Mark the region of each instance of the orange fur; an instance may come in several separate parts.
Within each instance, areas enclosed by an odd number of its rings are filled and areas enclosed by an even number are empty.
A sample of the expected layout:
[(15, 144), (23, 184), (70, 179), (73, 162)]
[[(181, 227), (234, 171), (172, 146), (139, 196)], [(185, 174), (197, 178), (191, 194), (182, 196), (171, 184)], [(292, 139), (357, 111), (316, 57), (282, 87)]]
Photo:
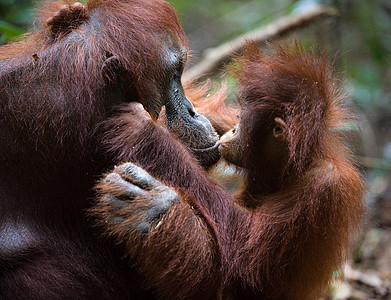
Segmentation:
[(236, 125), (239, 121), (238, 116), (239, 110), (236, 106), (226, 104), (226, 97), (227, 87), (224, 85), (215, 92), (209, 92), (211, 87), (209, 81), (205, 84), (200, 86), (196, 86), (191, 83), (187, 83), (185, 86), (185, 90), (187, 95), (192, 102), (197, 112), (207, 117), (219, 135), (222, 135)]
[[(64, 3), (71, 4), (75, 1), (43, 2), (34, 29), (20, 40), (0, 47), (0, 142), (1, 146), (0, 155), (1, 166), (0, 177), (0, 299), (81, 299), (149, 299), (155, 297), (146, 284), (147, 280), (124, 260), (122, 249), (110, 240), (102, 240), (96, 229), (86, 217), (86, 211), (95, 195), (93, 190), (97, 177), (117, 163), (118, 159), (102, 147), (103, 133), (102, 123), (117, 114), (118, 105), (131, 102), (141, 102), (155, 118), (168, 97), (161, 90), (167, 82), (167, 62), (164, 58), (168, 45), (175, 44), (186, 49), (186, 39), (175, 11), (165, 0), (90, 0), (87, 4), (88, 17), (75, 15), (65, 21), (65, 27), (56, 29), (46, 20), (57, 12)], [(104, 70), (106, 60), (114, 57), (118, 63), (118, 70)]]
[[(275, 46), (272, 56), (264, 56), (254, 44), (249, 43), (243, 56), (236, 59), (241, 66), (235, 71), (240, 83), (239, 101), (241, 105), (241, 133), (246, 163), (246, 176), (243, 190), (236, 196), (236, 201), (202, 170), (183, 145), (169, 134), (166, 130), (150, 120), (140, 122), (144, 117), (120, 117), (128, 130), (112, 127), (108, 135), (118, 139), (108, 138), (111, 150), (125, 159), (129, 158), (176, 191), (183, 201), (176, 204), (169, 213), (175, 214), (178, 208), (178, 223), (171, 218), (169, 230), (159, 230), (158, 241), (153, 238), (154, 232), (148, 234), (140, 246), (137, 240), (137, 232), (130, 230), (120, 233), (118, 240), (126, 242), (130, 254), (137, 259), (137, 253), (141, 252), (143, 257), (138, 260), (140, 271), (149, 274), (148, 261), (165, 265), (153, 285), (161, 295), (179, 295), (186, 299), (186, 292), (191, 297), (217, 297), (216, 292), (221, 285), (223, 289), (221, 297), (232, 299), (315, 299), (322, 296), (332, 279), (332, 272), (340, 268), (347, 258), (350, 240), (357, 229), (363, 213), (363, 181), (355, 166), (342, 134), (338, 129), (349, 116), (348, 110), (342, 106), (342, 99), (338, 84), (325, 57), (304, 52), (300, 46)], [(275, 173), (280, 164), (272, 152), (267, 152), (267, 136), (273, 128), (274, 117), (282, 117), (287, 124), (285, 164)], [(217, 285), (214, 291), (196, 293), (204, 279), (211, 277)], [(156, 249), (165, 249), (169, 253), (172, 240), (176, 254), (156, 258)], [(180, 261), (192, 259), (197, 262), (197, 267), (179, 268)], [(182, 226), (197, 216), (204, 226)], [(204, 247), (193, 245), (188, 241), (204, 241)], [(217, 259), (209, 259), (209, 252), (217, 253)], [(109, 228), (107, 233), (117, 235), (117, 229)], [(278, 175), (273, 181), (269, 181), (270, 174)], [(186, 287), (180, 284), (182, 278), (186, 278)], [(110, 207), (97, 212), (107, 214)], [(194, 211), (186, 208), (189, 204), (194, 207)], [(168, 292), (167, 285), (175, 283)], [(195, 281), (187, 281), (194, 276)], [(139, 205), (130, 203), (130, 207)]]
[[(232, 267), (247, 284), (270, 298), (283, 299), (315, 299), (324, 293), (332, 277), (332, 272), (340, 268), (347, 257), (351, 235), (357, 228), (363, 212), (363, 181), (353, 162), (350, 151), (344, 144), (344, 138), (340, 129), (351, 116), (346, 108), (342, 107), (342, 96), (339, 85), (325, 56), (305, 52), (300, 45), (276, 45), (271, 56), (262, 54), (256, 44), (248, 42), (243, 57), (236, 59), (239, 66), (235, 71), (240, 83), (239, 100), (242, 108), (241, 117), (241, 135), (245, 151), (247, 175), (244, 188), (237, 197), (242, 204), (253, 208), (253, 212), (239, 228), (237, 251), (234, 256)], [(261, 154), (266, 146), (263, 136), (272, 130), (274, 117), (280, 117), (287, 123), (286, 142), (287, 152), (286, 163), (281, 168), (278, 179), (272, 188), (268, 186), (269, 172), (278, 165), (272, 156), (264, 159)], [(248, 227), (250, 232), (242, 231)]]

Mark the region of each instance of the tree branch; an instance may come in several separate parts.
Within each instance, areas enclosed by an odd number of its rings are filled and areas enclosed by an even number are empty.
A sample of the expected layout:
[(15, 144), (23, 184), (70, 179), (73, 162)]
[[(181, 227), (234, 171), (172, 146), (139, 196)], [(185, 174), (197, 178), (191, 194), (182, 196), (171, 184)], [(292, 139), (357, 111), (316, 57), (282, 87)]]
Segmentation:
[(329, 7), (319, 6), (307, 12), (290, 16), (282, 17), (267, 25), (249, 32), (217, 47), (209, 49), (205, 51), (205, 56), (195, 65), (186, 70), (183, 76), (184, 82), (190, 81), (196, 79), (200, 81), (215, 71), (230, 59), (233, 53), (240, 53), (246, 40), (253, 40), (260, 43), (286, 35), (294, 30), (308, 25), (314, 22), (329, 17), (337, 16), (337, 11)]

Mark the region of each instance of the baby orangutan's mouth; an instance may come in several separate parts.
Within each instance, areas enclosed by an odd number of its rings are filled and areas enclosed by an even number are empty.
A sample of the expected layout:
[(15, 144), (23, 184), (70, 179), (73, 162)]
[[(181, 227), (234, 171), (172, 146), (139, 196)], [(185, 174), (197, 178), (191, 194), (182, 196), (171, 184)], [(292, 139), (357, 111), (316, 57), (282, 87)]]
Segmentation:
[(220, 144), (219, 145), (219, 141), (217, 141), (213, 146), (205, 148), (200, 149), (194, 148), (192, 148), (190, 147), (191, 150), (195, 152), (206, 152), (214, 150), (218, 148)]

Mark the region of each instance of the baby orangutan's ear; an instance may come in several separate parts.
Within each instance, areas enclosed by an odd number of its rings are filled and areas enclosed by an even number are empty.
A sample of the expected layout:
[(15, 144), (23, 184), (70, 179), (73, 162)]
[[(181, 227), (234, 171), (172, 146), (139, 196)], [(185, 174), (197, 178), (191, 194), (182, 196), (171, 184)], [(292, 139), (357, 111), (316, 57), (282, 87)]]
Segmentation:
[(285, 141), (286, 139), (287, 123), (286, 125), (285, 121), (278, 117), (276, 117), (275, 119), (274, 117), (275, 125), (273, 129), (273, 133), (274, 137), (282, 141)]

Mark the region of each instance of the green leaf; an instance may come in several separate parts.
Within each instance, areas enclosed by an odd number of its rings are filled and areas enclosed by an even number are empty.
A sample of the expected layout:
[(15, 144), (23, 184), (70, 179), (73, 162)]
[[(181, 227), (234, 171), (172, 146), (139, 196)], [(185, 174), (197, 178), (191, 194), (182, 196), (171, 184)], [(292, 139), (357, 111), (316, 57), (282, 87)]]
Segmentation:
[(0, 20), (0, 41), (5, 41), (20, 35), (24, 33), (24, 30), (7, 22)]

